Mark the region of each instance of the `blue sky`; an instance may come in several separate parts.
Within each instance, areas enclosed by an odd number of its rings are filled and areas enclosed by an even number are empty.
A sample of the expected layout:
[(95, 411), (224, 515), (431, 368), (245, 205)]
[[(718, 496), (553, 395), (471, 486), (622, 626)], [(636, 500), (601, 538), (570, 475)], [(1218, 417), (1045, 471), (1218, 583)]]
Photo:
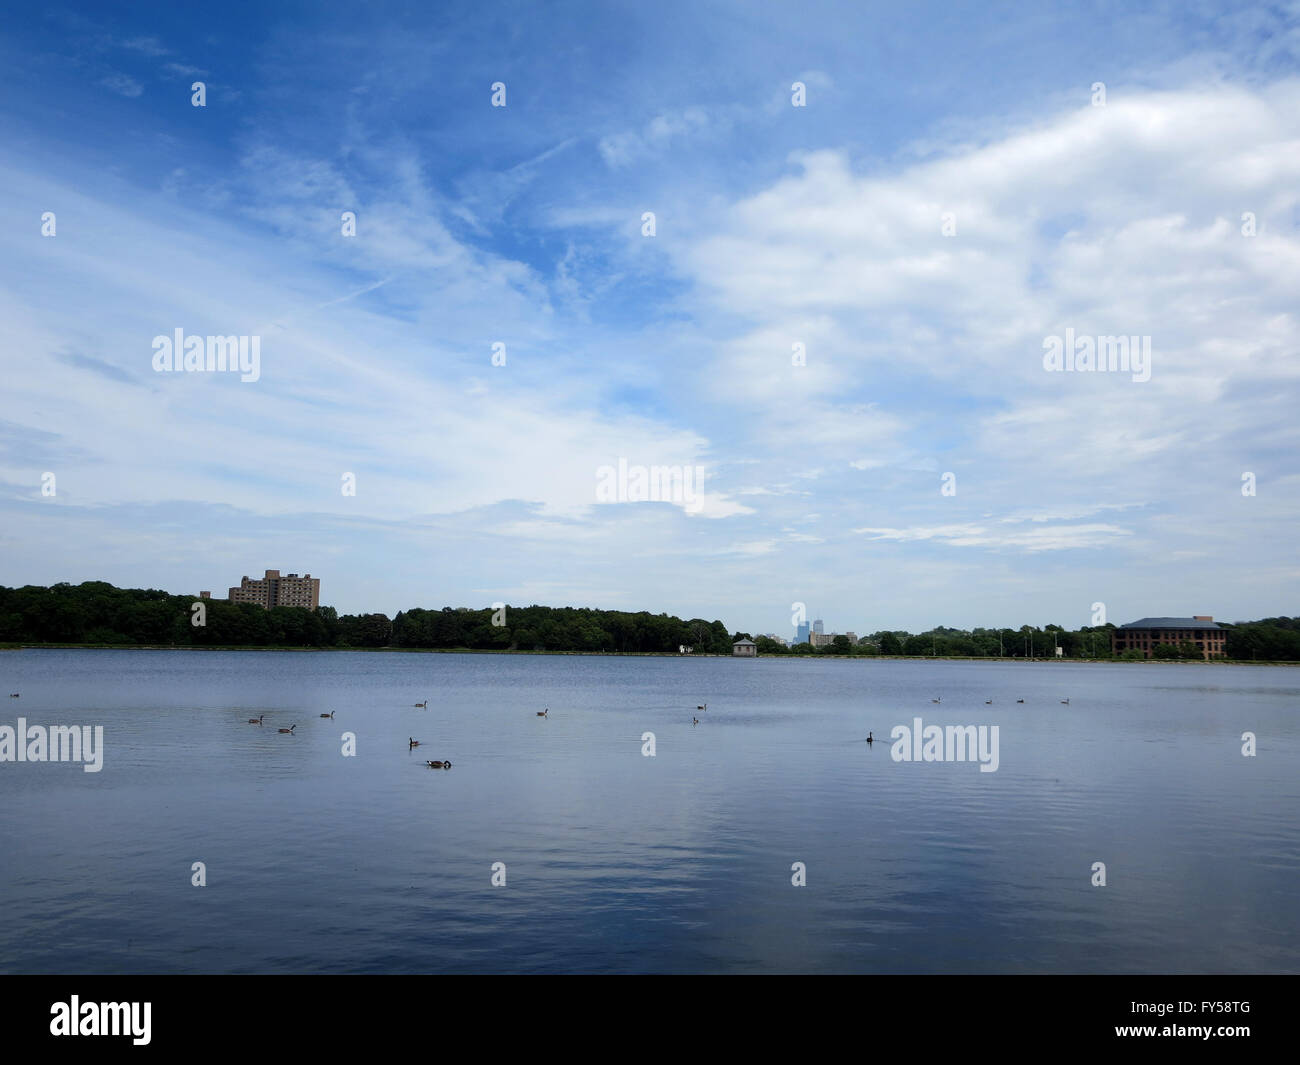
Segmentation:
[[(323, 599), (345, 612), (504, 602), (589, 605), (721, 618), (735, 630), (788, 632), (794, 602), (832, 630), (1090, 622), (1097, 601), (1117, 623), (1145, 615), (1208, 613), (1225, 620), (1295, 613), (1300, 179), (1300, 5), (1149, 5), (741, 4), (278, 5), (73, 7), (11, 13), (0, 49), (0, 201), (4, 391), (0, 395), (0, 583), (87, 580), (215, 593), (267, 567), (321, 576)], [(261, 337), (261, 377), (153, 372), (152, 339), (174, 332)], [(1045, 370), (1044, 341), (1065, 334), (1151, 336), (1151, 377)], [(703, 468), (706, 494), (696, 502), (596, 502), (597, 469), (619, 462)], [(356, 236), (341, 235), (341, 212), (356, 212)], [(205, 82), (206, 107), (191, 107), (192, 82)], [(491, 106), (492, 83), (506, 83), (506, 107)]]

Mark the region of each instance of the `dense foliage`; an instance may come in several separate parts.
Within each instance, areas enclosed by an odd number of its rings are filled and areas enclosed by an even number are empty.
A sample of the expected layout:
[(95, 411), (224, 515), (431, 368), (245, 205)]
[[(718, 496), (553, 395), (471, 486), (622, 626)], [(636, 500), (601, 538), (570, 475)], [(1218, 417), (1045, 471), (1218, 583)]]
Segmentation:
[(1226, 642), (1227, 657), (1245, 660), (1300, 660), (1300, 618), (1278, 617), (1237, 625), (1229, 632)]
[(684, 620), (666, 614), (634, 613), (569, 607), (559, 608), (536, 606), (504, 608), (501, 626), (492, 625), (494, 612), (490, 609), (444, 608), (440, 610), (414, 609), (399, 613), (393, 621), (393, 645), (398, 647), (544, 650), (557, 651), (677, 652), (682, 645), (691, 646), (696, 653), (731, 653), (731, 639), (722, 621)]
[[(641, 651), (676, 652), (681, 644), (692, 645), (696, 652), (731, 653), (731, 639), (721, 621), (683, 620), (668, 615), (535, 606), (505, 609), (502, 626), (493, 626), (493, 610), (450, 609), (401, 611), (393, 621), (383, 614), (339, 616), (332, 606), (311, 610), (283, 607), (266, 610), (254, 605), (176, 595), (157, 590), (120, 589), (104, 582), (0, 589), (0, 642), (177, 646), (263, 646), (449, 648), (591, 651)], [(204, 605), (204, 625), (192, 625), (194, 603)]]

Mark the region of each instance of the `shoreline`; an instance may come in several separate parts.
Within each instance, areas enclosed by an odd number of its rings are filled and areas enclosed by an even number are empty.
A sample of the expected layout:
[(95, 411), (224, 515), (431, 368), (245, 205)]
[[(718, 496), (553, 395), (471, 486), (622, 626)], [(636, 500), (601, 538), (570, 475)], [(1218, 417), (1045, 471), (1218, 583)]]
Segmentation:
[[(671, 652), (563, 651), (508, 649), (299, 646), (272, 647), (253, 645), (186, 645), (23, 643), (0, 643), (0, 651), (41, 650), (193, 651), (210, 652), (236, 651), (273, 653), (278, 652), (438, 654), (574, 656), (591, 657), (648, 657), (682, 659), (742, 659), (748, 661), (751, 657), (712, 653), (684, 654)], [(1056, 663), (1191, 666), (1229, 665), (1234, 666), (1291, 667), (1300, 666), (1300, 662), (1283, 660), (1269, 661), (1221, 659), (1210, 661), (1167, 659), (1126, 660), (1122, 659), (1043, 657), (1028, 659), (1021, 657), (791, 654), (783, 655), (767, 654), (753, 657), (771, 661), (821, 660), (852, 661), (908, 661), (991, 662), (1037, 664), (1052, 664)]]

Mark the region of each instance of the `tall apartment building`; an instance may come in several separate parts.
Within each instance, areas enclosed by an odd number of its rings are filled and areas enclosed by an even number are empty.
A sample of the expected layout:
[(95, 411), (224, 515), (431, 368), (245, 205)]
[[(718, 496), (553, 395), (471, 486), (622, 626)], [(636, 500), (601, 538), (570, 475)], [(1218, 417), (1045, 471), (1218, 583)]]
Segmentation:
[(266, 609), (278, 606), (298, 607), (315, 610), (319, 605), (319, 592), (320, 580), (306, 574), (301, 577), (292, 573), (282, 577), (279, 570), (267, 569), (263, 579), (255, 580), (243, 575), (240, 587), (230, 587), (228, 598), (231, 603), (245, 602), (253, 603)]

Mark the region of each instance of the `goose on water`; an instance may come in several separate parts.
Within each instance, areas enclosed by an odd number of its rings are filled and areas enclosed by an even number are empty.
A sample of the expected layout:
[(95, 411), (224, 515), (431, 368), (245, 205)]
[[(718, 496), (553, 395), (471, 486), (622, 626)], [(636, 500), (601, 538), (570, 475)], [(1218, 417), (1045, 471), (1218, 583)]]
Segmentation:
[(257, 724), (261, 725), (263, 722), (264, 714), (255, 719), (253, 718), (248, 719), (248, 723), (253, 724)]
[(295, 724), (289, 728), (279, 728), (277, 732), (284, 734), (289, 734), (293, 733), (296, 728), (296, 724)]

